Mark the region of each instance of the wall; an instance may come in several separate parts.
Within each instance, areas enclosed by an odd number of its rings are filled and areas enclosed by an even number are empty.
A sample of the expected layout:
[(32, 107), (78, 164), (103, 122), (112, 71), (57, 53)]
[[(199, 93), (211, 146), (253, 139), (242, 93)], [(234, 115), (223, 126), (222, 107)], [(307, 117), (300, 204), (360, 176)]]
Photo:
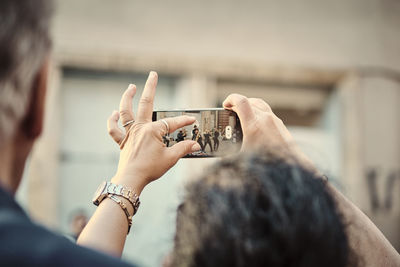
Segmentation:
[[(125, 55), (138, 63), (148, 60), (144, 65), (150, 66), (156, 63), (166, 68), (188, 72), (199, 70), (215, 69), (213, 63), (242, 62), (259, 65), (263, 64), (282, 69), (299, 67), (333, 69), (378, 66), (400, 69), (400, 56), (398, 50), (400, 39), (398, 33), (400, 2), (393, 0), (366, 0), (332, 1), (305, 0), (299, 1), (239, 1), (231, 0), (198, 2), (178, 0), (168, 1), (125, 1), (90, 0), (84, 1), (58, 1), (59, 11), (55, 19), (54, 35), (56, 51), (62, 55), (67, 54), (71, 61), (78, 56), (86, 56), (85, 60), (106, 57), (110, 60), (117, 60), (122, 65)], [(240, 68), (240, 64), (234, 67)]]

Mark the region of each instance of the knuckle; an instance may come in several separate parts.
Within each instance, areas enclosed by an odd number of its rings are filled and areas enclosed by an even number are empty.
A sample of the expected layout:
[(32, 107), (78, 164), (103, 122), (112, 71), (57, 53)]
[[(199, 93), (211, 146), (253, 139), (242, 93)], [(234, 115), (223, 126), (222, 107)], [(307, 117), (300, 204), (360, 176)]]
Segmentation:
[(262, 119), (262, 122), (265, 124), (269, 125), (273, 123), (274, 121), (273, 114), (269, 112), (266, 112)]
[(182, 147), (179, 152), (180, 156), (180, 157), (184, 156), (192, 151), (192, 148), (193, 144), (189, 143), (185, 143)]
[(229, 94), (226, 98), (227, 101), (228, 99), (231, 103), (232, 99), (234, 99), (237, 94), (233, 93)]
[(235, 97), (233, 98), (242, 97), (244, 96), (236, 93), (233, 93), (228, 96), (230, 97)]
[(108, 129), (108, 131), (109, 135), (113, 136), (117, 135), (117, 130), (115, 128), (112, 128)]
[(256, 101), (261, 105), (266, 106), (268, 107), (269, 106), (263, 99), (259, 98), (258, 97)]
[(152, 104), (153, 102), (153, 101), (150, 97), (144, 96), (142, 98), (141, 96), (140, 103), (143, 104)]
[(179, 123), (180, 121), (186, 119), (184, 118), (180, 118), (174, 117), (173, 119), (172, 117), (170, 121), (168, 121), (170, 127)]
[(237, 106), (241, 106), (247, 104), (248, 104), (248, 99), (246, 97), (239, 95), (237, 97)]
[(266, 107), (264, 108), (268, 111), (271, 111), (271, 107), (270, 106), (267, 102), (260, 98), (255, 98), (255, 101), (259, 106), (264, 107)]
[(230, 94), (225, 98), (224, 102), (228, 102), (226, 101), (230, 102), (231, 102), (231, 101), (234, 96), (234, 94)]
[(128, 110), (120, 110), (120, 112), (119, 112), (121, 117), (125, 117), (130, 115), (130, 111)]
[(182, 156), (184, 156), (192, 152), (192, 149), (193, 145), (191, 144), (187, 145), (186, 145), (185, 149), (182, 153)]
[(255, 98), (255, 102), (256, 101), (261, 104), (262, 102), (262, 104), (266, 104), (264, 100), (260, 98)]

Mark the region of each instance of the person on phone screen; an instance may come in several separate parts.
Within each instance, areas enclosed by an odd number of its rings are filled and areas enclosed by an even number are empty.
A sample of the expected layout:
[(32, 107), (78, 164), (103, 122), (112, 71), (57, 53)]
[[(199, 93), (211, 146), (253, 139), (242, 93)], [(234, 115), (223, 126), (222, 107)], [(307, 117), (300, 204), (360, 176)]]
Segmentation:
[(169, 135), (167, 134), (162, 137), (163, 141), (163, 143), (167, 146), (165, 147), (169, 147), (170, 141)]
[(195, 127), (197, 128), (193, 129), (193, 135), (194, 139), (193, 140), (197, 142), (200, 146), (201, 151), (204, 151), (204, 147), (202, 135), (199, 129), (199, 128)]
[(198, 130), (197, 125), (194, 125), (193, 129), (192, 130), (192, 140), (195, 140), (197, 136)]
[(220, 133), (217, 128), (214, 128), (213, 135), (214, 147), (214, 151), (218, 151), (219, 145), (219, 139)]
[(184, 140), (186, 136), (186, 135), (183, 130), (179, 130), (179, 132), (178, 132), (176, 141), (179, 142), (184, 141)]
[(211, 141), (211, 132), (210, 134), (209, 130), (206, 130), (204, 133), (204, 150), (203, 148), (204, 152), (208, 144), (210, 148), (210, 150), (211, 154), (213, 151), (213, 149)]

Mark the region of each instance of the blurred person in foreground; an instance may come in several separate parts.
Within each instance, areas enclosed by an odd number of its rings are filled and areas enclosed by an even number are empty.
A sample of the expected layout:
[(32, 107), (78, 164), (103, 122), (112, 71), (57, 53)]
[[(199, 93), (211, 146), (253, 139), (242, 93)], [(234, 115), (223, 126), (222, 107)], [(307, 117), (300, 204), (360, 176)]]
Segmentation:
[[(190, 185), (178, 213), (175, 246), (165, 265), (173, 266), (344, 266), (359, 262), (367, 266), (400, 266), (399, 255), (372, 222), (356, 207), (324, 180), (318, 172), (295, 145), (289, 132), (264, 101), (233, 94), (225, 100), (224, 107), (234, 111), (239, 115), (244, 133), (242, 152), (237, 156), (223, 160)], [(0, 266), (129, 266), (120, 259), (129, 227), (129, 219), (135, 208), (129, 199), (111, 194), (103, 199), (79, 237), (77, 245), (37, 224), (33, 223), (15, 201), (14, 196), (21, 179), (25, 163), (35, 141), (42, 131), (50, 42), (48, 31), (51, 8), (49, 1), (41, 0), (2, 0), (0, 4), (0, 236)], [(108, 122), (109, 133), (121, 148), (118, 169), (111, 182), (122, 187), (132, 188), (138, 197), (146, 185), (160, 177), (183, 156), (201, 148), (195, 140), (185, 140), (167, 148), (163, 143), (161, 136), (195, 122), (195, 117), (183, 116), (152, 122), (151, 118), (158, 74), (151, 72), (145, 86), (136, 115), (132, 111), (132, 100), (137, 88), (131, 84), (122, 97), (119, 112), (114, 112)], [(119, 118), (125, 126), (125, 132), (117, 127)], [(280, 154), (268, 153), (271, 149), (279, 150)]]

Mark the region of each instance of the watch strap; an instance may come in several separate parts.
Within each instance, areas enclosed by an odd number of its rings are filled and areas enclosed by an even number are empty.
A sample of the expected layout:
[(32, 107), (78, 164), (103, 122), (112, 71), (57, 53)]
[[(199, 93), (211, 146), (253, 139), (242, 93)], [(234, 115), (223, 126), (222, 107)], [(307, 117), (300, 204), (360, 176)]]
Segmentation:
[(125, 186), (119, 185), (109, 182), (108, 181), (106, 188), (106, 194), (111, 194), (121, 196), (125, 198), (131, 202), (134, 207), (135, 210), (137, 210), (140, 204), (139, 197), (131, 188)]
[(131, 216), (135, 215), (140, 205), (140, 202), (139, 197), (131, 188), (124, 186), (112, 183), (113, 182), (103, 182), (104, 186), (99, 194), (94, 198), (93, 203), (97, 206), (107, 197), (110, 195), (120, 196), (126, 199), (127, 200), (132, 204), (133, 208), (133, 215)]

